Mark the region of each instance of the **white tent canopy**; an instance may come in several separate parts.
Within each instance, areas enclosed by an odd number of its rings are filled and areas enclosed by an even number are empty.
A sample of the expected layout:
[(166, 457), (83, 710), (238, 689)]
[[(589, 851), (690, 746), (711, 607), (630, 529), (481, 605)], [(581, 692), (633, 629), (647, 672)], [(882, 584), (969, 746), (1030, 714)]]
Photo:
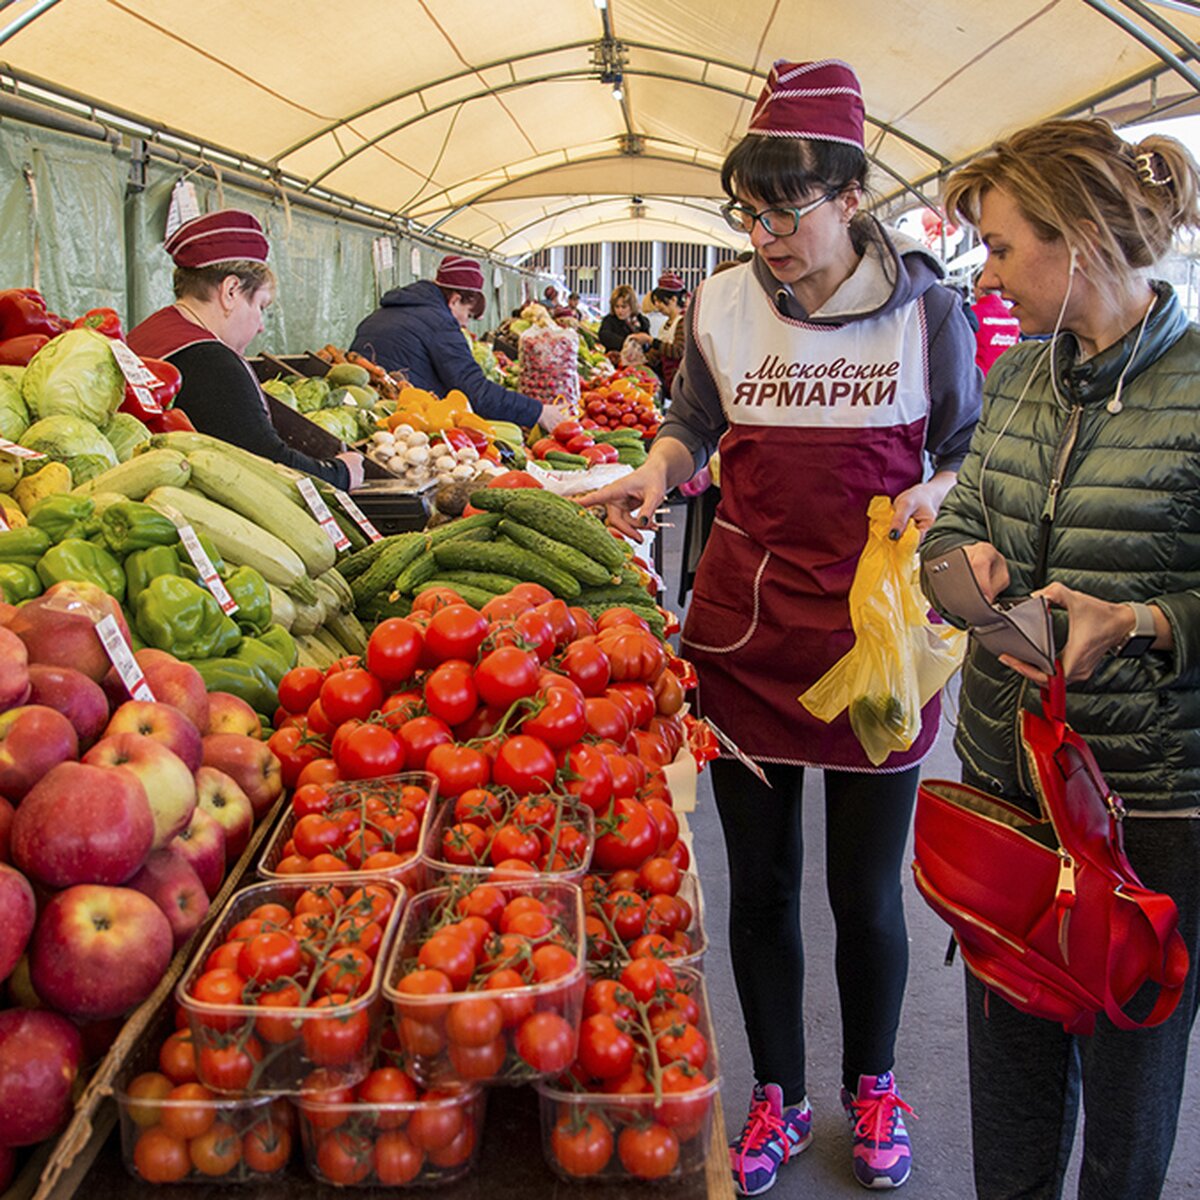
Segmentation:
[(1190, 0), (684, 0), (530, 0), (518, 5), (483, 4), (476, 0), (257, 0), (0, 0), (0, 76), (18, 96), (43, 98), (46, 90), (140, 122), (166, 141), (173, 135), (269, 169), (282, 187), (323, 198), (350, 197), (382, 213), (513, 259), (553, 243), (640, 238), (742, 245), (716, 214), (721, 160), (743, 132), (754, 99), (773, 58), (845, 58), (864, 82), (874, 189), (885, 202), (918, 190), (935, 196), (939, 176), (1007, 130), (1050, 115), (1094, 110), (1121, 121), (1194, 110), (1200, 81), (1200, 6)]

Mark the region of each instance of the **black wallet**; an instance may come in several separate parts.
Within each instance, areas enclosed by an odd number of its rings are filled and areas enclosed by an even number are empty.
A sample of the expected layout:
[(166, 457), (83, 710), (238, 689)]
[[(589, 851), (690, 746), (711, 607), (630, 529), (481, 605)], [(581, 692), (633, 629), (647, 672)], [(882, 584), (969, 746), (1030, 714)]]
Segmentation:
[(1055, 645), (1048, 602), (1042, 597), (1027, 597), (1008, 602), (990, 603), (980, 589), (963, 546), (958, 546), (942, 555), (925, 560), (924, 571), (926, 584), (936, 607), (967, 623), (971, 636), (995, 656), (1006, 654), (1051, 675), (1055, 669)]

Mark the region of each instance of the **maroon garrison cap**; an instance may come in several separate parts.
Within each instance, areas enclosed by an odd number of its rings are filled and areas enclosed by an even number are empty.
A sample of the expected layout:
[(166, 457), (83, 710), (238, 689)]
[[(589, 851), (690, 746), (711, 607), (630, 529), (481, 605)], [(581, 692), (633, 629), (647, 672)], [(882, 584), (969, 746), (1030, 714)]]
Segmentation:
[(852, 68), (842, 60), (824, 59), (813, 62), (792, 62), (777, 60), (772, 67), (752, 114), (747, 133), (758, 135), (839, 142), (863, 148), (865, 111), (859, 82)]
[(676, 272), (668, 270), (662, 273), (659, 278), (656, 285), (657, 289), (670, 291), (681, 292), (685, 290), (685, 286), (683, 280)]
[(249, 212), (231, 209), (217, 211), (189, 220), (177, 228), (163, 246), (178, 267), (201, 268), (232, 261), (267, 262), (269, 244), (259, 221)]

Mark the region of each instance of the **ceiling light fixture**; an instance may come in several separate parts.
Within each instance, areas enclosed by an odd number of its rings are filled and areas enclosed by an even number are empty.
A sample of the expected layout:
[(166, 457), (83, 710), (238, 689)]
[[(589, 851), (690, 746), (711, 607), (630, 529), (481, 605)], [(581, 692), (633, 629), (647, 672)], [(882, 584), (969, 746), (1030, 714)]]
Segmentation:
[(595, 8), (599, 10), (605, 10), (607, 7), (607, 0), (594, 0)]
[(624, 97), (622, 77), (618, 74), (613, 81), (612, 92), (613, 99), (619, 103), (623, 101)]

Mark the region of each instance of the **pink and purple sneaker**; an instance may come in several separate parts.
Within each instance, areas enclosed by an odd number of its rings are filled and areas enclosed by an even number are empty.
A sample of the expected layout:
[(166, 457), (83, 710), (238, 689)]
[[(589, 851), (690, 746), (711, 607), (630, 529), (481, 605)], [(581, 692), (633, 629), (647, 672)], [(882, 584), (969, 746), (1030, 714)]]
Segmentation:
[(843, 1087), (841, 1094), (842, 1104), (851, 1123), (853, 1134), (853, 1167), (856, 1179), (864, 1187), (874, 1189), (898, 1188), (906, 1182), (911, 1170), (911, 1147), (901, 1112), (916, 1115), (898, 1094), (892, 1072), (879, 1075), (860, 1075), (856, 1096)]
[(774, 1185), (780, 1166), (805, 1149), (812, 1140), (812, 1110), (806, 1098), (799, 1106), (784, 1106), (782, 1089), (776, 1083), (754, 1086), (749, 1113), (741, 1134), (730, 1146), (730, 1159), (735, 1190), (742, 1196), (757, 1196)]

